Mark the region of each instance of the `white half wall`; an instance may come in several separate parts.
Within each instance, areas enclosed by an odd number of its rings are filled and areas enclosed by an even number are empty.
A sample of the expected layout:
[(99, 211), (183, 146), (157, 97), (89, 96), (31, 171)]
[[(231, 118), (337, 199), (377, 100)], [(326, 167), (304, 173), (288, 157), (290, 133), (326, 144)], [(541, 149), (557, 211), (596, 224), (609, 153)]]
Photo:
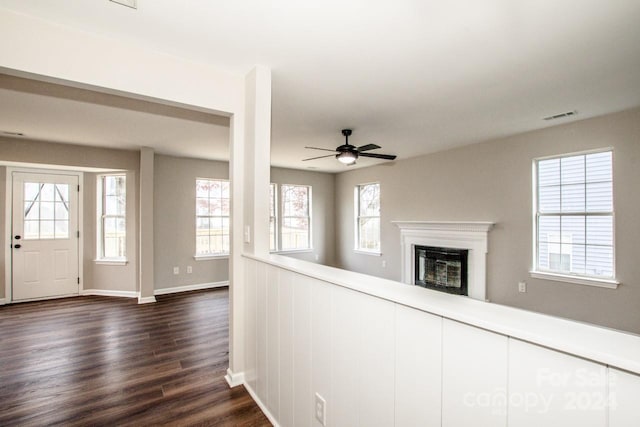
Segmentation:
[[(276, 426), (320, 427), (313, 412), (316, 392), (326, 400), (326, 426), (440, 426), (519, 427), (548, 425), (557, 426), (629, 427), (640, 425), (640, 410), (636, 401), (640, 391), (640, 365), (634, 361), (640, 352), (640, 337), (538, 314), (408, 286), (399, 283), (275, 256), (264, 260), (253, 257), (246, 262), (245, 315), (246, 324), (245, 385)], [(625, 365), (636, 373), (623, 372), (609, 365)]]

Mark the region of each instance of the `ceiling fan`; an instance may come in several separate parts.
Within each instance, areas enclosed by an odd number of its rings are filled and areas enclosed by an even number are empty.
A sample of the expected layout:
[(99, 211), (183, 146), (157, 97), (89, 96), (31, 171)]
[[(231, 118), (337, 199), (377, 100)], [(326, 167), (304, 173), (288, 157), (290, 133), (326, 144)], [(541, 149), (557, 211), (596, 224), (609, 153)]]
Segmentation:
[(345, 143), (334, 150), (315, 147), (306, 147), (304, 148), (334, 152), (338, 154), (333, 154), (303, 159), (303, 161), (307, 161), (334, 156), (339, 161), (347, 166), (355, 164), (356, 160), (360, 157), (365, 157), (389, 160), (395, 160), (397, 156), (393, 155), (370, 153), (365, 152), (372, 150), (382, 148), (375, 144), (369, 144), (358, 147), (349, 144), (349, 137), (352, 133), (352, 129), (344, 129), (340, 132), (345, 136)]

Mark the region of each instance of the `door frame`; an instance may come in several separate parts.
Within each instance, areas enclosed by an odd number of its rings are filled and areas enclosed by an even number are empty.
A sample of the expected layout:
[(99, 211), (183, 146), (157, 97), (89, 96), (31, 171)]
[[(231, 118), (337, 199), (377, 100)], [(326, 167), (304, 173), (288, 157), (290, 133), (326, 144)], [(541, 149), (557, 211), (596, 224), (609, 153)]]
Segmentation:
[[(66, 169), (21, 167), (6, 166), (6, 171), (5, 182), (6, 186), (5, 197), (5, 233), (4, 237), (5, 257), (5, 299), (4, 303), (8, 304), (13, 302), (12, 286), (13, 278), (13, 264), (12, 259), (13, 251), (10, 247), (12, 242), (13, 222), (12, 214), (13, 208), (13, 172), (58, 175), (65, 175), (76, 176), (78, 179), (80, 190), (78, 194), (78, 229), (80, 233), (80, 238), (78, 238), (78, 275), (80, 279), (78, 286), (78, 295), (80, 295), (84, 285), (83, 265), (84, 243), (84, 225), (83, 221), (84, 213), (84, 173), (74, 169), (64, 170)], [(46, 297), (39, 300), (58, 298), (56, 297)]]

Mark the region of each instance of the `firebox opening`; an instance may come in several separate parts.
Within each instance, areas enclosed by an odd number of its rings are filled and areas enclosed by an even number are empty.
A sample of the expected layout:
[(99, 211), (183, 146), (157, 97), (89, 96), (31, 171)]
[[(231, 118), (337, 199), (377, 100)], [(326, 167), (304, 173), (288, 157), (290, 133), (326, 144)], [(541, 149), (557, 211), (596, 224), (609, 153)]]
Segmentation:
[(415, 285), (453, 294), (464, 295), (468, 295), (467, 263), (468, 255), (468, 250), (415, 245)]

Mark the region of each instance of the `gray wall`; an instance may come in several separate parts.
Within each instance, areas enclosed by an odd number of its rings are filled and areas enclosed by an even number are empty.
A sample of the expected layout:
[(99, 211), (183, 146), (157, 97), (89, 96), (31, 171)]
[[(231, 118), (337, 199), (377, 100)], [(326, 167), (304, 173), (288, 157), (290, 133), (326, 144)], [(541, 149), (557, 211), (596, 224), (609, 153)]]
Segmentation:
[(283, 252), (280, 254), (292, 257), (326, 265), (335, 265), (336, 260), (335, 255), (335, 175), (326, 173), (278, 168), (271, 168), (271, 183), (285, 184), (312, 185), (312, 240), (313, 250), (305, 252)]
[[(83, 269), (83, 289), (102, 289), (122, 291), (136, 291), (138, 274), (137, 265), (137, 244), (136, 231), (138, 227), (138, 200), (136, 193), (139, 164), (139, 153), (135, 151), (117, 150), (74, 145), (6, 138), (0, 138), (0, 161), (31, 163), (31, 167), (46, 167), (65, 166), (81, 168), (92, 168), (128, 170), (127, 199), (128, 212), (127, 223), (127, 256), (129, 263), (125, 266), (108, 266), (95, 264), (96, 252), (95, 232), (96, 212), (95, 196), (96, 188), (95, 174), (85, 172), (83, 193), (84, 201)], [(5, 207), (5, 168), (0, 169), (0, 211), (2, 215), (0, 240), (5, 241), (4, 223)], [(4, 270), (5, 249), (9, 243), (0, 245), (0, 258), (3, 265), (0, 271), (0, 298), (4, 298), (5, 281)]]
[[(224, 162), (175, 157), (155, 154), (154, 206), (154, 260), (155, 289), (158, 289), (228, 280), (228, 259), (195, 260), (195, 178), (228, 179), (228, 163)], [(334, 175), (324, 173), (276, 168), (271, 169), (272, 182), (280, 184), (289, 184), (312, 185), (313, 203), (313, 237), (314, 247), (312, 252), (286, 254), (294, 257), (327, 264), (333, 264), (335, 259), (334, 230)], [(179, 267), (180, 273), (173, 275), (173, 267)], [(192, 266), (192, 273), (187, 275), (187, 266)]]
[[(195, 178), (228, 179), (228, 162), (222, 162), (175, 157), (156, 154), (154, 167), (154, 277), (156, 289), (223, 281), (228, 281), (228, 258), (211, 260), (195, 260)], [(180, 275), (173, 275), (173, 267), (179, 267)], [(192, 266), (193, 272), (187, 275), (187, 266)]]
[[(640, 191), (640, 108), (619, 113), (550, 128), (384, 165), (341, 173), (336, 176), (337, 234), (337, 258), (342, 268), (397, 280), (401, 276), (399, 230), (390, 220), (461, 220), (494, 221), (496, 225), (489, 235), (488, 272), (488, 298), (494, 302), (640, 333), (640, 266), (637, 249), (640, 244)], [(602, 148), (614, 147), (614, 195), (616, 230), (616, 262), (617, 278), (623, 283), (615, 290), (531, 278), (529, 274), (532, 264), (532, 160), (538, 157)], [(375, 257), (354, 253), (353, 189), (355, 185), (374, 181), (381, 182), (382, 257)], [(527, 293), (518, 293), (517, 281), (527, 281)], [(383, 259), (388, 264), (382, 268)]]

